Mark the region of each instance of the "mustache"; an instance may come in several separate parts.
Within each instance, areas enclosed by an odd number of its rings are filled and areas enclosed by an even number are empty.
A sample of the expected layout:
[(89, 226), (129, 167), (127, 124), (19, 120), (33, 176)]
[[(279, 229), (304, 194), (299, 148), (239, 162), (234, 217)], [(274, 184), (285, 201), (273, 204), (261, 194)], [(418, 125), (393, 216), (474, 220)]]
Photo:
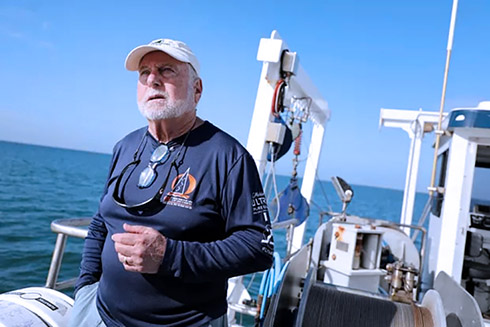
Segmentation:
[(145, 101), (156, 98), (163, 98), (167, 99), (169, 95), (167, 92), (159, 90), (151, 90), (146, 94), (145, 99)]

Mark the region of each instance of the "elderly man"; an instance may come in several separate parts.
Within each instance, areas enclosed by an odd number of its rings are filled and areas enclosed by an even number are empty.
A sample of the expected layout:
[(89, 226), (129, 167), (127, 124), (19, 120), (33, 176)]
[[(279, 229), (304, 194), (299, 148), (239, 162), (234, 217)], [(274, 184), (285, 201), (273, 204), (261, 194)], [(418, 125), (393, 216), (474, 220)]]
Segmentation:
[(199, 76), (199, 63), (192, 51), (182, 42), (166, 39), (161, 39), (133, 49), (126, 58), (126, 69), (138, 72), (137, 99), (139, 109), (148, 121), (148, 126), (132, 132), (116, 144), (105, 189), (96, 214), (91, 222), (85, 244), (79, 278), (75, 288), (76, 299), (70, 326), (226, 326), (226, 296), (227, 278), (266, 269), (271, 265), (273, 247), (266, 204), (259, 177), (253, 160), (244, 148), (234, 139), (210, 123), (196, 116), (196, 107), (202, 93), (202, 82)]

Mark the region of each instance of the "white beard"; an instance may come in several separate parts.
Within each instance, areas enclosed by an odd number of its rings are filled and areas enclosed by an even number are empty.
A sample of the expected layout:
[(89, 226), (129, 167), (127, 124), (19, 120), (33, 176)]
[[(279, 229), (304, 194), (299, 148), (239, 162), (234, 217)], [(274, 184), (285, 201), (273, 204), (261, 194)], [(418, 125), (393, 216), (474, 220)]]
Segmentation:
[[(142, 115), (147, 119), (153, 121), (179, 117), (184, 114), (195, 109), (193, 105), (192, 97), (192, 93), (190, 91), (187, 98), (188, 99), (170, 100), (167, 93), (163, 92), (156, 91), (149, 94), (142, 100), (138, 102), (138, 107)], [(147, 99), (156, 95), (163, 95), (165, 98), (165, 104), (161, 105), (159, 101), (151, 102), (153, 101), (147, 102)]]

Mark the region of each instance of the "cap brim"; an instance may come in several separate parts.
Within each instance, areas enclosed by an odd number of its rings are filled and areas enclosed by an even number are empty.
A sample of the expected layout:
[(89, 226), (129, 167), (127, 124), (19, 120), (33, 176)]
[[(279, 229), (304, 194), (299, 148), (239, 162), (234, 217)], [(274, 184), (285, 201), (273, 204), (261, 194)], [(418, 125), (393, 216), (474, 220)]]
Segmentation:
[(139, 64), (142, 58), (147, 54), (154, 51), (160, 51), (164, 52), (168, 54), (168, 52), (164, 51), (163, 51), (161, 47), (159, 47), (148, 45), (143, 45), (137, 47), (130, 52), (126, 58), (125, 62), (125, 66), (127, 70), (132, 71), (137, 71), (139, 67)]

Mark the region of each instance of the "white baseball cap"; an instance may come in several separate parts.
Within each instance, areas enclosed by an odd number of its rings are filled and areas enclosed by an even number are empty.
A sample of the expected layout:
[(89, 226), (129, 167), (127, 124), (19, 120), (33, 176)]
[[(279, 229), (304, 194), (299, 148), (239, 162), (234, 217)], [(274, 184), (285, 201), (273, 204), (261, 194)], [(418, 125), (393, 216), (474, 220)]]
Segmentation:
[(200, 66), (196, 57), (190, 48), (183, 42), (170, 39), (158, 39), (151, 42), (147, 45), (142, 45), (135, 48), (127, 55), (125, 62), (125, 67), (130, 71), (137, 71), (141, 60), (147, 53), (154, 51), (161, 51), (182, 62), (189, 63), (193, 67), (199, 77), (200, 70)]

